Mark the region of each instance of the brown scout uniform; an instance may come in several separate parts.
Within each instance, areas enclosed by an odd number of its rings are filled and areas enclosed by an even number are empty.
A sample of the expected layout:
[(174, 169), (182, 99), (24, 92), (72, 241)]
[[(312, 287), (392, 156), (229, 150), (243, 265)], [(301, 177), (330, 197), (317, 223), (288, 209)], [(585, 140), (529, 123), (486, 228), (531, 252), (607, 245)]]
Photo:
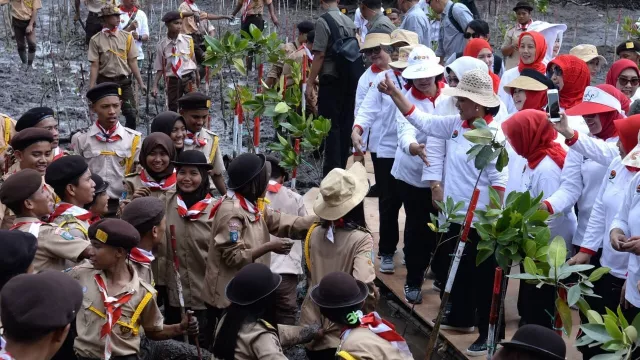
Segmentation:
[[(4, 204), (0, 203), (0, 229), (9, 229), (14, 223), (15, 218), (15, 214), (7, 207)], [(13, 164), (8, 173), (2, 176), (2, 182), (6, 181), (9, 176), (21, 170), (19, 162)], [(51, 186), (45, 183), (44, 185), (50, 192), (52, 196), (56, 202), (59, 200)]]
[[(367, 328), (358, 327), (350, 330), (349, 335), (342, 339), (341, 343), (338, 349), (338, 357), (345, 359), (366, 359), (405, 360), (409, 359), (401, 355), (400, 351), (388, 342), (377, 335)], [(343, 356), (341, 357), (341, 352), (346, 352), (351, 358)]]
[(204, 127), (196, 134), (198, 139), (203, 140), (206, 142), (204, 146), (198, 146), (198, 141), (194, 141), (193, 144), (187, 145), (185, 142), (183, 151), (190, 150), (197, 150), (203, 153), (207, 158), (210, 164), (214, 166), (210, 173), (216, 175), (222, 175), (225, 170), (223, 161), (222, 154), (219, 150), (219, 137), (211, 131), (206, 129)]
[[(202, 296), (205, 302), (211, 306), (221, 309), (231, 305), (225, 295), (225, 287), (241, 267), (256, 261), (269, 267), (271, 258), (269, 252), (258, 259), (252, 260), (251, 250), (269, 241), (269, 233), (285, 238), (300, 239), (313, 222), (318, 219), (315, 215), (311, 216), (301, 217), (279, 213), (271, 209), (267, 208), (262, 216), (251, 213), (242, 208), (237, 198), (225, 198), (213, 218), (212, 233), (212, 238), (210, 243), (203, 292)], [(239, 238), (234, 241), (230, 236), (229, 226), (232, 221), (240, 222), (238, 230)]]
[(115, 134), (120, 136), (122, 139), (112, 143), (104, 142), (97, 140), (95, 136), (101, 132), (95, 123), (87, 130), (74, 134), (71, 140), (71, 147), (75, 153), (84, 157), (88, 163), (90, 171), (99, 175), (106, 181), (110, 183), (107, 193), (110, 199), (120, 200), (124, 190), (123, 180), (125, 175), (133, 172), (139, 156), (141, 139), (141, 133), (118, 124)]
[(55, 224), (45, 223), (36, 218), (26, 217), (20, 217), (15, 219), (14, 223), (15, 229), (25, 232), (29, 232), (38, 238), (38, 248), (33, 263), (35, 271), (49, 270), (56, 271), (61, 271), (66, 268), (65, 261), (77, 262), (78, 256), (91, 244), (83, 239), (74, 237)]
[[(140, 332), (141, 328), (147, 331), (162, 331), (164, 319), (155, 300), (156, 292), (152, 286), (140, 280), (135, 269), (129, 268), (133, 273), (131, 281), (124, 287), (122, 291), (134, 290), (133, 296), (128, 302), (121, 306), (122, 314), (117, 323), (112, 326), (111, 338), (112, 344), (112, 357), (134, 355), (140, 353)], [(105, 323), (105, 307), (95, 279), (96, 274), (100, 275), (105, 283), (107, 282), (102, 271), (94, 269), (91, 264), (81, 264), (70, 270), (68, 274), (79, 282), (83, 287), (84, 292), (82, 306), (76, 318), (77, 331), (78, 335), (75, 340), (74, 349), (78, 356), (99, 359), (104, 357), (104, 341), (100, 335), (102, 327)], [(115, 297), (120, 294), (108, 294)]]
[[(358, 230), (352, 230), (336, 229), (334, 233), (334, 243), (325, 238), (327, 229), (317, 225), (312, 231), (309, 238), (306, 242), (304, 251), (310, 271), (309, 288), (319, 284), (320, 280), (329, 273), (337, 271), (346, 272), (369, 286), (369, 295), (362, 310), (364, 314), (373, 310), (378, 298), (378, 294), (374, 286), (375, 270), (372, 260), (373, 246), (373, 239), (370, 233)], [(314, 304), (307, 293), (301, 309), (300, 326), (307, 326), (321, 321), (325, 336), (306, 345), (308, 350), (315, 351), (331, 348), (337, 348), (340, 342), (340, 329), (321, 315), (318, 306)]]
[(81, 220), (74, 216), (70, 214), (63, 214), (53, 219), (52, 223), (56, 224), (66, 231), (73, 235), (75, 237), (84, 239), (89, 241), (88, 230), (90, 225), (88, 221)]
[[(278, 329), (260, 318), (257, 322), (244, 324), (238, 333), (234, 358), (237, 360), (286, 360), (287, 358), (283, 353), (278, 334)], [(221, 325), (224, 320), (224, 316), (220, 323)], [(221, 328), (218, 325), (218, 330)]]
[(131, 264), (137, 273), (140, 280), (155, 287), (154, 278), (154, 274), (152, 270), (152, 266), (151, 265), (138, 262), (131, 260)]
[(167, 98), (169, 110), (176, 112), (178, 111), (178, 99), (184, 95), (184, 94), (197, 91), (196, 75), (197, 65), (196, 63), (194, 41), (191, 36), (184, 34), (179, 34), (175, 40), (165, 38), (159, 42), (156, 48), (156, 57), (154, 63), (154, 72), (162, 71), (167, 87)]
[(11, 3), (11, 16), (16, 19), (26, 21), (30, 20), (33, 14), (33, 10), (36, 9), (37, 10), (42, 8), (41, 0), (1, 0), (0, 5)]
[[(519, 38), (522, 33), (526, 31), (522, 29), (521, 25), (517, 22), (514, 26), (508, 29), (505, 35), (502, 47), (519, 44)], [(504, 56), (505, 71), (515, 67), (518, 65), (520, 58), (519, 54), (519, 50), (516, 48), (510, 56)]]
[(4, 164), (0, 168), (0, 173), (4, 173), (8, 172), (7, 170), (12, 164), (8, 163), (4, 163), (9, 159), (6, 159), (6, 152), (13, 137), (16, 133), (15, 129), (16, 121), (7, 115), (0, 113), (0, 164)]
[[(102, 31), (93, 36), (89, 44), (88, 59), (91, 63), (95, 61), (99, 62), (99, 76), (113, 79), (121, 77), (126, 77), (130, 75), (132, 71), (127, 62), (130, 59), (137, 59), (138, 55), (138, 50), (133, 41), (131, 33), (122, 30), (118, 30), (113, 33), (106, 31)], [(104, 81), (97, 81), (99, 83)]]
[[(193, 310), (205, 310), (203, 295), (204, 278), (206, 267), (213, 220), (209, 215), (211, 208), (215, 205), (215, 201), (211, 201), (195, 222), (181, 217), (177, 211), (177, 192), (171, 192), (167, 194), (166, 220), (167, 226), (166, 237), (170, 238), (169, 226), (174, 224), (177, 239), (176, 250), (180, 265), (179, 270), (184, 300), (184, 306)], [(166, 276), (170, 306), (180, 307), (175, 276)]]

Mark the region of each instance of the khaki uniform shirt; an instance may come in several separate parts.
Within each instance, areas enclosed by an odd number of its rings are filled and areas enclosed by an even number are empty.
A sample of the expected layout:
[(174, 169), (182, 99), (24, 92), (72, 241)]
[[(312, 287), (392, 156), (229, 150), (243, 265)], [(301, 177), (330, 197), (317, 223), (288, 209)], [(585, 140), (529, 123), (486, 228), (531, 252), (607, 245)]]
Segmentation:
[[(526, 30), (521, 30), (518, 24), (512, 27), (506, 32), (502, 46), (503, 47), (514, 45), (518, 45), (520, 35)], [(505, 71), (515, 67), (518, 65), (520, 59), (519, 55), (519, 51), (517, 49), (509, 56), (503, 56), (504, 61)]]
[(394, 347), (391, 343), (383, 339), (367, 328), (358, 327), (350, 330), (348, 334), (344, 335), (341, 343), (338, 349), (338, 354), (342, 351), (346, 352), (354, 358), (361, 360), (376, 360), (380, 359), (391, 360), (413, 360), (413, 357), (403, 356), (398, 349)]
[[(297, 239), (303, 238), (306, 231), (318, 217), (314, 216), (299, 217), (280, 213), (268, 208), (264, 212), (263, 217), (248, 212), (242, 208), (237, 198), (226, 198), (222, 203), (214, 216), (208, 254), (203, 294), (204, 301), (211, 306), (219, 308), (227, 307), (230, 303), (225, 296), (225, 288), (228, 283), (243, 266), (255, 262), (270, 266), (271, 258), (269, 252), (254, 261), (251, 253), (253, 249), (262, 245), (269, 239), (269, 233), (282, 237)], [(231, 236), (230, 228), (237, 229), (237, 239)]]
[(197, 67), (195, 56), (193, 39), (189, 35), (179, 34), (175, 40), (165, 38), (158, 43), (156, 49), (157, 54), (154, 63), (154, 69), (156, 72), (160, 71), (164, 71), (164, 76), (171, 77), (176, 77), (176, 73), (172, 70), (173, 63), (173, 59), (176, 58), (176, 61), (180, 61), (180, 65), (176, 71), (180, 77), (195, 71)]
[(92, 37), (89, 44), (88, 57), (89, 62), (99, 62), (99, 74), (103, 76), (112, 78), (120, 76), (129, 76), (132, 71), (128, 64), (128, 60), (132, 59), (137, 60), (138, 54), (138, 50), (134, 43), (130, 32), (117, 30), (113, 33), (103, 30)]
[(38, 246), (33, 263), (35, 271), (49, 270), (56, 271), (61, 271), (66, 268), (65, 261), (77, 262), (80, 255), (91, 244), (87, 241), (73, 236), (56, 225), (48, 223), (41, 223), (38, 218), (26, 217), (19, 217), (15, 219), (14, 224), (25, 223), (15, 229), (25, 232), (29, 232), (38, 238)]
[(152, 265), (140, 263), (132, 260), (131, 263), (132, 266), (138, 274), (139, 279), (144, 282), (153, 286), (155, 286), (154, 279), (154, 275), (151, 266)]
[[(313, 45), (313, 51), (323, 52), (327, 55), (329, 52), (332, 45), (330, 28), (327, 23), (323, 18), (319, 17), (315, 25), (315, 39)], [(327, 12), (334, 19), (342, 37), (355, 37), (356, 33), (356, 29), (355, 25), (351, 19), (345, 15), (341, 13), (337, 6), (328, 9)], [(336, 77), (338, 76), (335, 62), (330, 55), (326, 56), (321, 69), (319, 75), (330, 75)]]
[(1, 0), (0, 5), (11, 3), (11, 16), (16, 19), (25, 21), (29, 21), (33, 14), (34, 10), (38, 10), (42, 8), (41, 0)]
[[(132, 273), (132, 280), (118, 293), (113, 293), (107, 288), (108, 295), (117, 297), (123, 293), (131, 290), (135, 291), (130, 301), (121, 306), (122, 314), (117, 323), (112, 326), (111, 338), (112, 344), (112, 357), (133, 355), (140, 353), (140, 340), (139, 331), (154, 332), (162, 330), (164, 319), (156, 303), (156, 292), (152, 286), (140, 280), (138, 275), (133, 267), (129, 267)], [(105, 343), (105, 339), (100, 336), (101, 329), (107, 320), (102, 315), (106, 314), (103, 300), (95, 279), (96, 274), (100, 275), (108, 287), (108, 282), (103, 271), (97, 270), (88, 262), (77, 266), (69, 270), (68, 274), (79, 282), (82, 286), (84, 291), (82, 305), (76, 318), (77, 334), (74, 344), (74, 350), (78, 356), (99, 359), (103, 358)], [(138, 309), (139, 313), (138, 318), (133, 318)]]
[[(378, 293), (374, 286), (375, 270), (372, 259), (373, 249), (373, 239), (370, 233), (358, 230), (336, 229), (334, 233), (334, 243), (330, 242), (326, 237), (326, 229), (318, 225), (313, 231), (305, 247), (308, 247), (309, 260), (307, 264), (310, 268), (309, 288), (319, 284), (320, 280), (330, 272), (341, 271), (351, 274), (354, 278), (367, 284), (369, 289), (369, 295), (365, 302), (363, 313), (368, 313), (374, 309), (378, 298)], [(310, 325), (314, 323), (321, 323), (325, 334), (323, 338), (313, 341), (306, 346), (310, 350), (320, 350), (330, 348), (337, 348), (340, 342), (340, 328), (322, 316), (318, 308), (311, 300), (308, 293), (302, 305), (300, 321), (301, 326)]]
[(88, 11), (96, 13), (100, 13), (101, 10), (104, 6), (113, 4), (112, 0), (84, 0), (85, 3), (88, 10)]
[(86, 221), (80, 220), (72, 215), (67, 214), (65, 215), (61, 215), (55, 218), (52, 222), (56, 224), (66, 231), (70, 233), (75, 237), (81, 238), (89, 241), (88, 231), (90, 224)]
[(107, 193), (110, 199), (120, 199), (124, 190), (123, 180), (125, 175), (134, 172), (139, 155), (141, 143), (141, 133), (118, 124), (115, 134), (121, 135), (121, 140), (112, 143), (104, 142), (97, 140), (95, 135), (101, 132), (95, 123), (88, 129), (74, 134), (71, 140), (71, 149), (76, 153), (84, 157), (88, 163), (90, 171), (97, 174), (110, 184)]
[[(256, 322), (244, 324), (238, 333), (234, 358), (236, 360), (286, 360), (287, 358), (284, 354), (281, 347), (277, 329), (266, 321), (260, 319)], [(225, 318), (224, 316), (217, 327), (216, 336)], [(212, 359), (216, 359), (214, 356)]]
[[(7, 229), (11, 228), (13, 224), (15, 219), (15, 215), (8, 207), (1, 203), (0, 204), (0, 229)], [(3, 182), (11, 175), (21, 170), (19, 161), (12, 165), (7, 174), (2, 176), (1, 181)], [(44, 182), (44, 176), (43, 179), (44, 186), (48, 189), (52, 196), (56, 204), (59, 200), (52, 187)]]
[[(249, 0), (248, 8), (246, 12), (247, 15), (261, 15), (263, 14), (264, 6), (266, 5), (270, 5), (272, 2), (272, 0)], [(240, 4), (244, 4), (244, 0), (238, 0), (239, 5)]]
[(202, 128), (200, 132), (197, 134), (197, 138), (205, 141), (206, 142), (204, 146), (198, 146), (196, 141), (190, 145), (184, 144), (183, 150), (197, 150), (203, 152), (207, 158), (209, 162), (213, 167), (212, 174), (217, 175), (222, 175), (225, 170), (221, 151), (219, 145), (219, 138), (216, 134), (209, 130)]
[[(208, 217), (216, 201), (212, 200), (196, 221), (183, 218), (177, 213), (177, 192), (169, 192), (167, 196), (166, 216), (167, 222), (166, 238), (170, 239), (169, 225), (174, 225), (176, 234), (176, 252), (179, 259), (179, 270), (185, 307), (195, 310), (206, 310), (205, 304), (202, 296), (209, 244), (211, 236), (211, 228), (213, 220)], [(180, 306), (175, 275), (173, 270), (166, 278), (167, 282), (169, 301), (170, 305), (176, 307)], [(167, 261), (168, 266), (172, 266), (171, 261)]]
[(7, 115), (0, 113), (0, 164), (3, 164), (0, 167), (0, 174), (5, 173), (5, 168), (10, 166), (13, 164), (5, 164), (6, 159), (5, 158), (7, 150), (11, 140), (16, 133), (15, 128), (16, 121)]
[[(269, 206), (273, 209), (282, 213), (291, 215), (306, 216), (307, 213), (302, 196), (283, 186), (276, 192), (274, 192), (275, 188), (271, 186), (267, 188), (266, 198), (270, 201)], [(273, 253), (271, 255), (271, 269), (274, 273), (283, 274), (302, 274), (302, 245), (300, 241), (295, 241), (293, 246), (289, 254), (285, 255)], [(270, 235), (271, 240), (277, 239), (277, 237)]]
[[(182, 33), (188, 35), (201, 33), (199, 26), (196, 22), (195, 17), (190, 16), (182, 19)], [(201, 23), (207, 17), (207, 13), (199, 10), (197, 4), (192, 4), (190, 5), (185, 1), (179, 5), (178, 11), (183, 12), (200, 12)]]

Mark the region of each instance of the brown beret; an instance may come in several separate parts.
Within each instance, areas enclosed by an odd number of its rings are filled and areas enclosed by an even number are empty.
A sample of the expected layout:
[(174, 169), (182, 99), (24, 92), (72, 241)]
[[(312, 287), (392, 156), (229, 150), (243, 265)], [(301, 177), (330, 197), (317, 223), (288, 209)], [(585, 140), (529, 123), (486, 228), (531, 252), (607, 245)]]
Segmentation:
[(155, 226), (159, 225), (165, 215), (165, 205), (163, 201), (154, 197), (142, 197), (132, 200), (129, 204), (125, 206), (122, 212), (121, 219), (131, 224), (137, 229), (141, 236), (151, 230)]
[(168, 23), (182, 18), (181, 13), (177, 11), (170, 11), (166, 13), (165, 13), (161, 20), (165, 23)]
[(29, 146), (37, 142), (45, 141), (50, 143), (54, 141), (52, 133), (48, 130), (41, 128), (35, 128), (31, 127), (20, 131), (13, 137), (11, 141), (11, 145), (14, 150), (24, 150)]
[(42, 175), (37, 171), (33, 169), (23, 169), (14, 174), (10, 175), (2, 184), (0, 187), (0, 202), (6, 205), (18, 203), (27, 199), (42, 187), (43, 185)]
[(73, 278), (61, 272), (51, 271), (45, 271), (38, 274), (21, 274), (9, 280), (0, 293), (0, 314), (3, 327), (7, 337), (18, 340), (29, 340), (38, 339), (52, 331), (62, 328), (71, 323), (75, 317), (82, 303), (83, 293), (81, 285)]
[(88, 234), (90, 239), (99, 241), (107, 245), (114, 247), (120, 247), (130, 251), (140, 243), (140, 235), (134, 226), (123, 220), (111, 218), (105, 218), (94, 223), (89, 227)]

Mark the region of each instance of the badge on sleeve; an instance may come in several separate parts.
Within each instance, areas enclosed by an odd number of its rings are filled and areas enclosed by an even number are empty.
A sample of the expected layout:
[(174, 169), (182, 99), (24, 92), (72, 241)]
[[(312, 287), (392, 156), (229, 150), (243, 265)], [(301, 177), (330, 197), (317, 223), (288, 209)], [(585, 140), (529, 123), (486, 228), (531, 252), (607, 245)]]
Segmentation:
[(231, 243), (235, 243), (238, 241), (239, 237), (239, 233), (241, 226), (241, 222), (237, 219), (231, 219), (228, 224), (229, 234), (229, 239)]
[(68, 240), (73, 240), (74, 238), (70, 233), (66, 231), (62, 231), (60, 234), (60, 236), (64, 239), (70, 241)]

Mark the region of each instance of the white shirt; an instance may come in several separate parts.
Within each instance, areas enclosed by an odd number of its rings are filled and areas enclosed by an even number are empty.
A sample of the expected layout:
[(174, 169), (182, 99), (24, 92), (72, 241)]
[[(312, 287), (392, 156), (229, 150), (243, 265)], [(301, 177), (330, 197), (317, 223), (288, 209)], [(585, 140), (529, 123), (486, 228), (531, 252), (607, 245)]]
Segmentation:
[(504, 90), (504, 86), (508, 85), (510, 83), (515, 79), (520, 76), (519, 68), (515, 67), (506, 71), (505, 71), (501, 78), (500, 84), (499, 86), (498, 95), (503, 103), (506, 105), (507, 112), (511, 115), (517, 112), (514, 102), (510, 93), (508, 93)]
[[(462, 127), (463, 122), (459, 115), (439, 116), (425, 113), (416, 108), (405, 118), (419, 131), (424, 132), (429, 136), (446, 140), (446, 155), (444, 163), (444, 198), (451, 196), (455, 202), (462, 201), (466, 204), (458, 213), (458, 215), (465, 215), (474, 189), (479, 172), (475, 167), (473, 160), (467, 161), (468, 156), (466, 152), (475, 145), (464, 138), (463, 134), (471, 129)], [(489, 203), (489, 186), (504, 190), (508, 179), (508, 170), (505, 166), (501, 173), (495, 168), (496, 158), (484, 169), (476, 187), (481, 191), (476, 209), (485, 209)], [(492, 121), (489, 126), (498, 130), (496, 141), (504, 141), (504, 136), (501, 129), (496, 121)]]
[[(640, 221), (636, 221), (640, 216), (640, 191), (637, 186), (640, 186), (640, 174), (636, 174), (629, 183), (626, 189), (622, 204), (609, 229), (608, 234), (613, 228), (618, 228), (622, 230), (627, 238), (634, 236), (640, 236)], [(625, 299), (631, 303), (634, 307), (640, 307), (640, 294), (638, 291), (637, 284), (640, 279), (640, 257), (630, 252), (627, 270), (627, 283), (625, 295)]]
[[(395, 178), (413, 186), (421, 188), (425, 188), (430, 187), (429, 180), (441, 180), (440, 178), (436, 179), (422, 179), (423, 167), (426, 166), (419, 156), (414, 156), (410, 154), (409, 148), (412, 143), (425, 144), (425, 148), (430, 166), (441, 169), (444, 162), (444, 140), (428, 136), (424, 133), (420, 132), (403, 117), (397, 121), (398, 135), (398, 145), (391, 173)], [(438, 106), (446, 101), (449, 97), (445, 95), (439, 95), (434, 105), (429, 99), (420, 100), (415, 97), (410, 89), (406, 94), (407, 99), (419, 109), (426, 113), (431, 113), (438, 114)]]
[[(370, 66), (361, 76), (358, 82), (356, 93), (354, 112), (354, 118), (355, 118), (361, 105), (370, 89), (376, 81), (378, 73), (372, 71)], [(368, 148), (370, 152), (376, 152), (379, 141), (380, 131), (378, 128), (379, 122), (374, 122), (371, 126), (371, 128), (365, 130), (362, 135), (363, 143), (363, 147), (362, 152)]]
[(392, 70), (388, 70), (377, 74), (376, 79), (370, 90), (366, 95), (358, 110), (354, 123), (354, 127), (359, 126), (364, 133), (367, 129), (371, 129), (374, 125), (379, 129), (378, 143), (374, 151), (369, 145), (370, 150), (376, 152), (378, 158), (394, 158), (398, 142), (397, 133), (397, 120), (402, 118), (402, 115), (393, 101), (389, 96), (378, 91), (377, 87), (378, 83), (384, 79), (386, 74), (395, 82), (395, 86), (400, 89), (404, 89), (405, 80), (399, 75), (396, 76)]
[(630, 99), (632, 103), (637, 100), (640, 100), (640, 88), (639, 88), (631, 99)]
[[(138, 21), (138, 25), (136, 30), (137, 34), (141, 37), (144, 35), (149, 35), (149, 31), (148, 20), (146, 14), (140, 9), (138, 9), (134, 21)], [(120, 23), (118, 27), (120, 30), (124, 30), (125, 25), (129, 22), (129, 16), (125, 11), (121, 11), (120, 19)], [(138, 50), (138, 60), (144, 60), (144, 52), (142, 48), (142, 41), (134, 39), (135, 44)]]
[(355, 10), (354, 21), (355, 28), (359, 30), (361, 43), (364, 43), (367, 32), (368, 34), (368, 29), (366, 25), (368, 24), (368, 20), (365, 19), (362, 15), (359, 7)]
[(621, 157), (616, 157), (607, 170), (607, 175), (603, 179), (597, 196), (593, 205), (588, 224), (583, 237), (583, 241), (581, 247), (597, 252), (599, 248), (603, 249), (602, 255), (600, 259), (601, 266), (607, 267), (611, 268), (611, 274), (616, 277), (624, 280), (626, 276), (629, 253), (614, 250), (610, 242), (609, 230), (613, 220), (622, 205), (628, 185), (637, 173), (628, 171), (626, 167), (621, 163)]
[(582, 244), (583, 236), (589, 221), (589, 217), (597, 194), (608, 167), (613, 160), (620, 154), (616, 145), (618, 137), (609, 138), (606, 142), (596, 138), (580, 134), (577, 141), (569, 149), (562, 173), (562, 179), (560, 187), (555, 193), (546, 199), (554, 213), (569, 211), (574, 205), (578, 205), (578, 227), (572, 243), (579, 246)]

